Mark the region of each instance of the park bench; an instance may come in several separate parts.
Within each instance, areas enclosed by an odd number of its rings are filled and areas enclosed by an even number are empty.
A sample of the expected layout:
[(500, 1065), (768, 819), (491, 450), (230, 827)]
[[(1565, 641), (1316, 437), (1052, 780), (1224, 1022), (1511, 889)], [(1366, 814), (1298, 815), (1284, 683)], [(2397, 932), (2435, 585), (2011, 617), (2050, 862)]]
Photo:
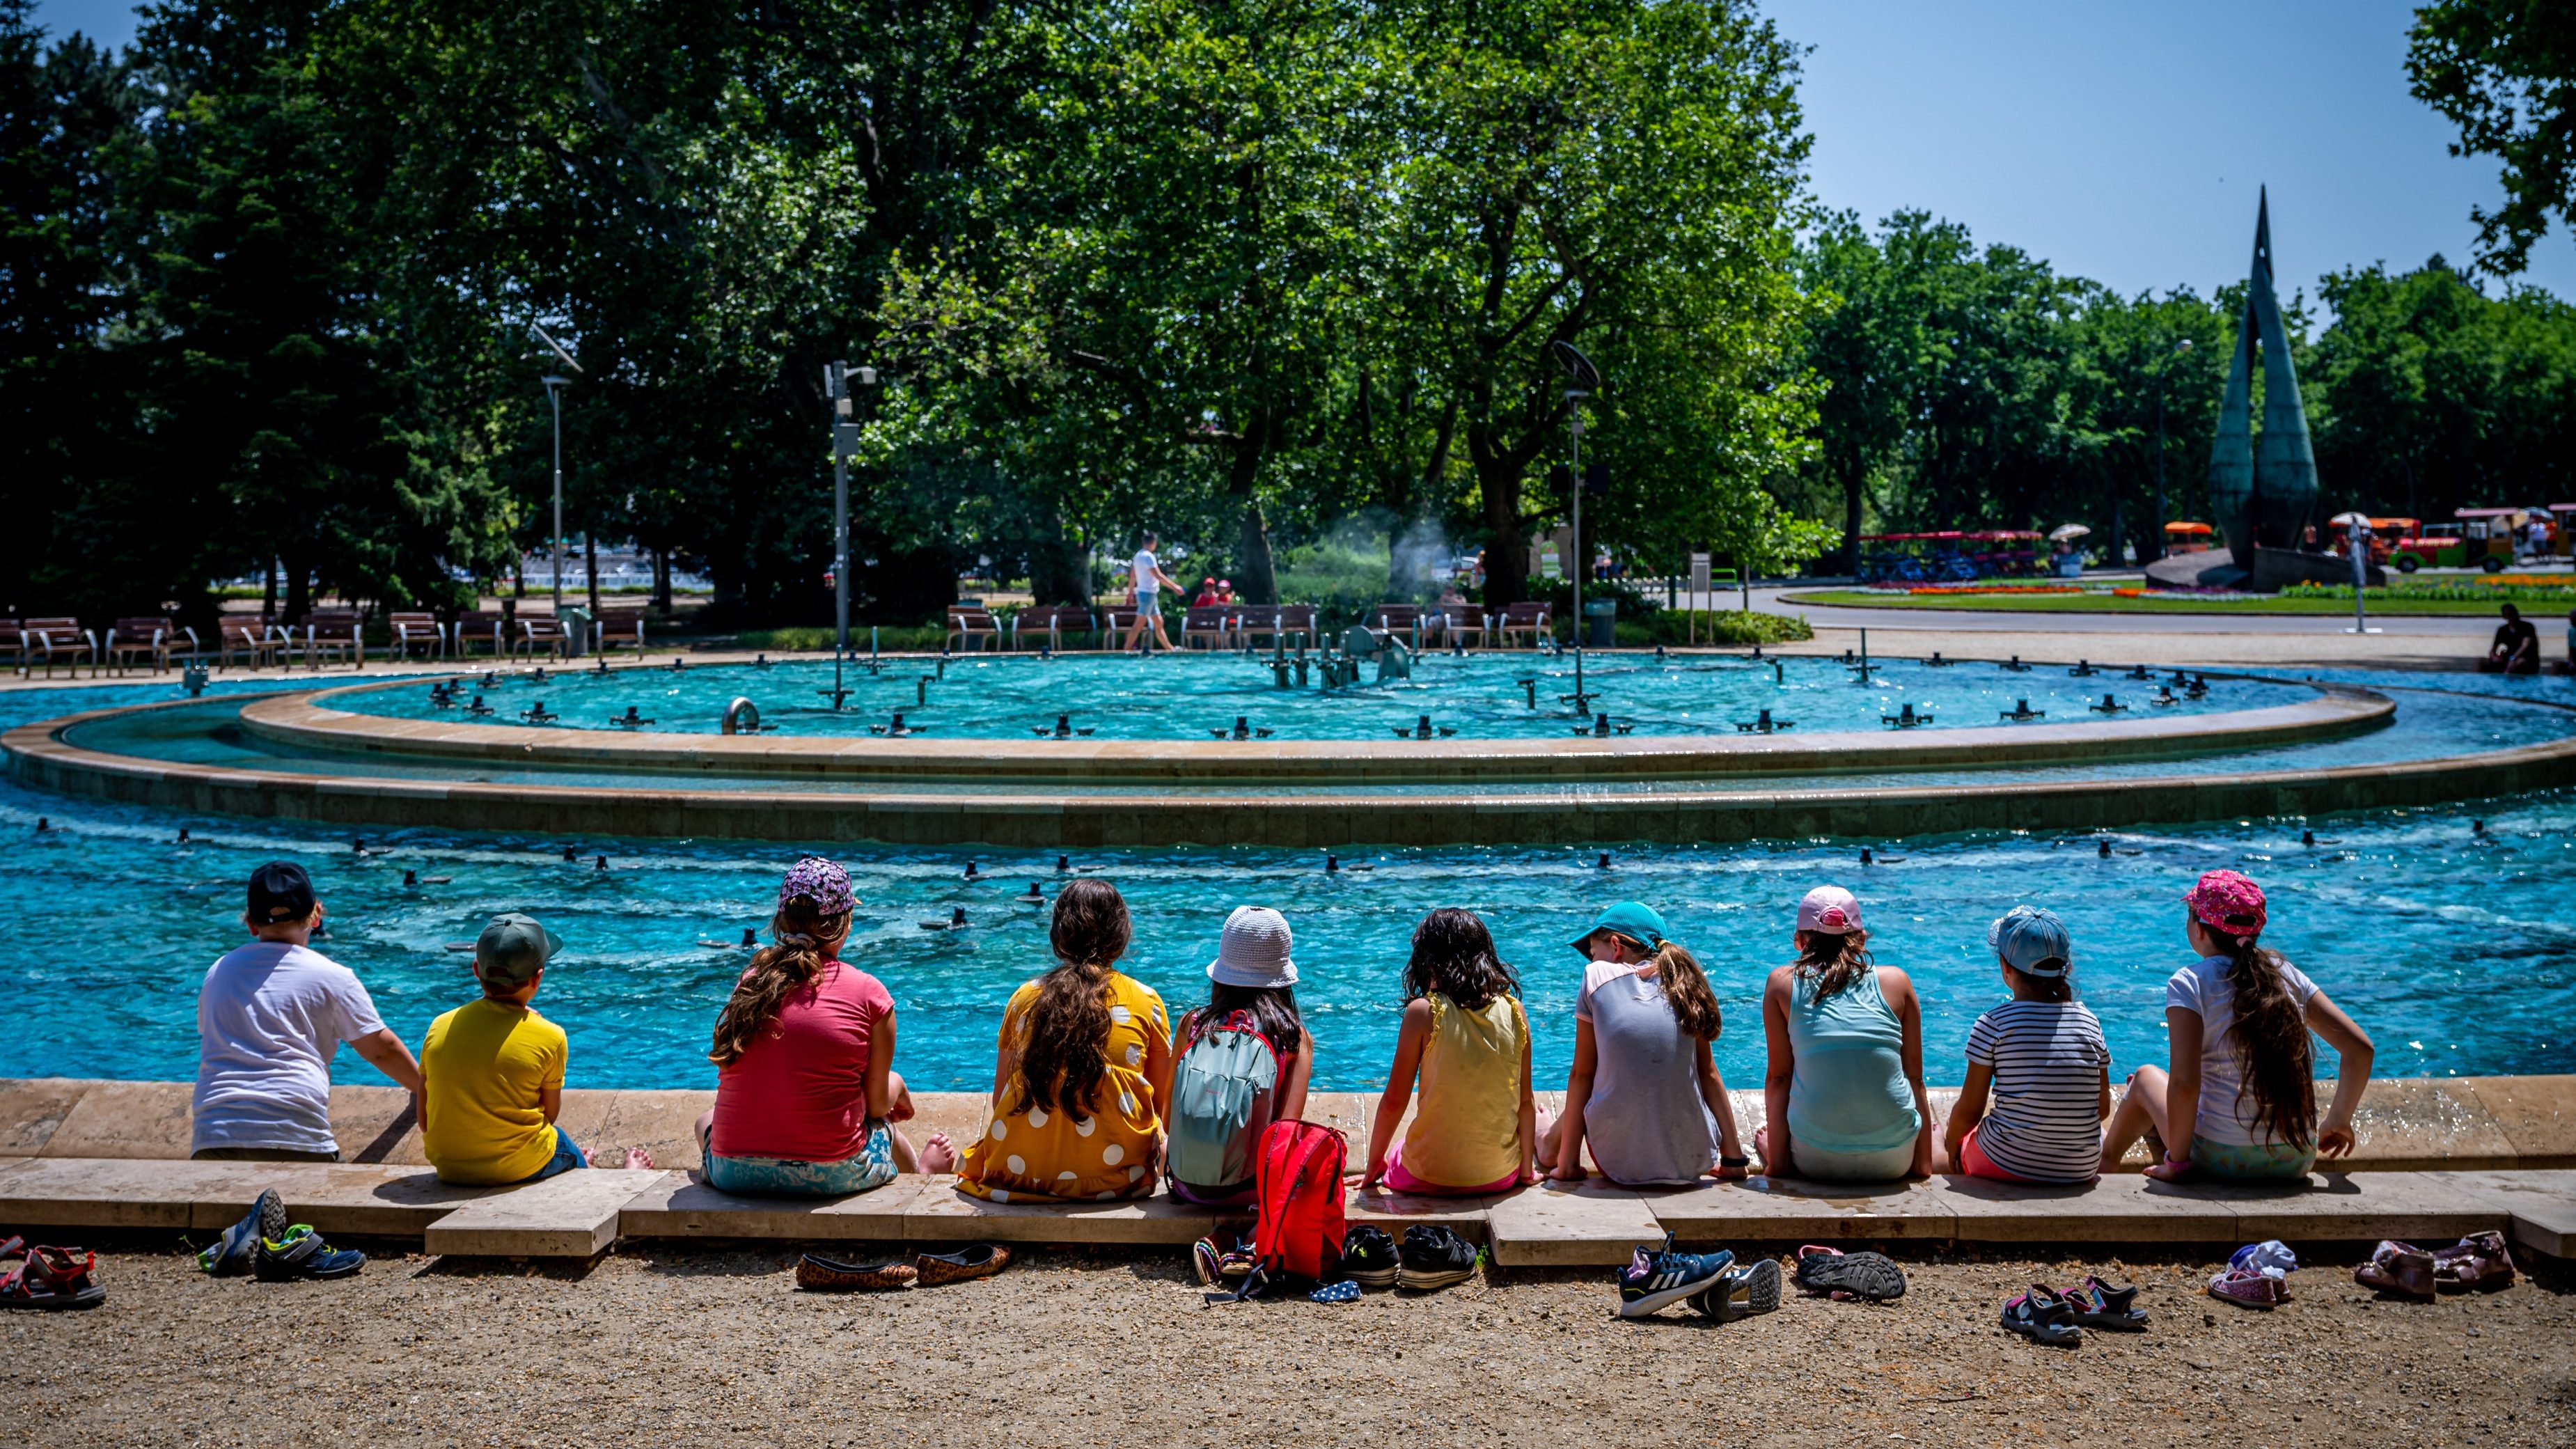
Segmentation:
[(597, 651), (603, 653), (614, 647), (631, 647), (640, 655), (646, 643), (646, 624), (644, 610), (628, 610), (603, 611), (594, 625), (594, 638)]
[(518, 632), (516, 651), (533, 659), (540, 648), (557, 657), (568, 656), (571, 641), (564, 623), (555, 615), (523, 613), (517, 619)]
[(1191, 606), (1185, 611), (1182, 629), (1182, 644), (1184, 648), (1194, 647), (1203, 640), (1209, 648), (1220, 649), (1232, 647), (1235, 631), (1234, 613), (1225, 606)]
[(1061, 652), (1065, 633), (1095, 633), (1096, 622), (1090, 609), (1077, 606), (1034, 606), (1019, 610), (1012, 620), (1010, 646), (1014, 650), (1020, 649), (1023, 636), (1035, 634), (1042, 637), (1043, 646), (1052, 652)]
[(1542, 636), (1552, 634), (1552, 618), (1549, 606), (1542, 602), (1516, 602), (1507, 605), (1497, 621), (1497, 631), (1501, 645), (1508, 647), (1516, 634), (1525, 634), (1534, 649)]
[(1440, 633), (1444, 642), (1457, 642), (1463, 646), (1484, 647), (1488, 636), (1488, 619), (1480, 608), (1473, 605), (1451, 606), (1440, 610)]
[(985, 649), (988, 641), (998, 647), (1002, 640), (1000, 627), (989, 610), (979, 605), (950, 605), (947, 616), (947, 647), (960, 650), (970, 642), (978, 653)]
[(199, 642), (194, 630), (181, 628), (166, 616), (140, 616), (119, 619), (108, 632), (102, 650), (107, 665), (122, 671), (138, 657), (148, 661), (155, 673), (168, 669), (172, 650), (183, 637), (191, 654), (198, 650)]
[(271, 615), (224, 615), (218, 621), (219, 662), (228, 668), (235, 653), (245, 655), (251, 668), (257, 668), (268, 662), (283, 660), (284, 636)]
[(89, 661), (95, 674), (97, 663), (96, 640), (90, 632), (81, 628), (76, 618), (68, 616), (27, 618), (22, 629), (26, 656), (22, 671), (31, 672), (37, 659), (41, 659), (49, 679), (58, 661), (64, 662), (76, 673), (80, 662)]
[(1293, 645), (1301, 647), (1313, 639), (1315, 627), (1315, 607), (1310, 605), (1248, 605), (1239, 607), (1237, 626), (1239, 634), (1248, 645), (1267, 643), (1283, 648)]
[(442, 657), (446, 651), (446, 632), (432, 613), (414, 611), (410, 612), (394, 612), (389, 615), (390, 653), (396, 659), (408, 658), (414, 646), (425, 646), (429, 658)]
[(469, 657), (473, 647), (479, 645), (496, 658), (510, 653), (510, 632), (508, 616), (498, 611), (483, 610), (475, 613), (460, 615), (451, 631), (454, 655), (460, 660)]
[(303, 655), (308, 667), (319, 670), (323, 657), (346, 658), (356, 667), (362, 667), (365, 659), (361, 614), (355, 609), (316, 609), (306, 614), (303, 626)]
[(23, 672), (25, 652), (25, 635), (22, 621), (18, 619), (0, 619), (0, 654), (5, 654), (14, 668)]

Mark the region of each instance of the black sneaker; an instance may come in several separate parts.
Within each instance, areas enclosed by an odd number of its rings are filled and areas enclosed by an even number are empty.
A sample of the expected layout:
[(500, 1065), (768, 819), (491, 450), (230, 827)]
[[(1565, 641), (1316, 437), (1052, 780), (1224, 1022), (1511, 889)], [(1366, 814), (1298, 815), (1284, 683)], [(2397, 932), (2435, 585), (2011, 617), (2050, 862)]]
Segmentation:
[(1777, 1260), (1766, 1257), (1730, 1269), (1717, 1281), (1691, 1298), (1692, 1307), (1724, 1324), (1752, 1315), (1771, 1312), (1779, 1307), (1783, 1293), (1783, 1274)]
[(1471, 1278), (1481, 1258), (1481, 1251), (1449, 1227), (1433, 1224), (1420, 1224), (1407, 1228), (1399, 1254), (1398, 1285), (1411, 1290), (1431, 1291), (1445, 1288)]
[(1400, 1272), (1396, 1242), (1385, 1230), (1370, 1222), (1350, 1225), (1346, 1234), (1342, 1264), (1344, 1278), (1365, 1288), (1382, 1289), (1395, 1286)]
[(244, 1219), (225, 1230), (219, 1238), (196, 1256), (200, 1270), (214, 1276), (235, 1276), (250, 1272), (261, 1240), (273, 1238), (283, 1239), (290, 1227), (281, 1195), (272, 1188), (261, 1193)]

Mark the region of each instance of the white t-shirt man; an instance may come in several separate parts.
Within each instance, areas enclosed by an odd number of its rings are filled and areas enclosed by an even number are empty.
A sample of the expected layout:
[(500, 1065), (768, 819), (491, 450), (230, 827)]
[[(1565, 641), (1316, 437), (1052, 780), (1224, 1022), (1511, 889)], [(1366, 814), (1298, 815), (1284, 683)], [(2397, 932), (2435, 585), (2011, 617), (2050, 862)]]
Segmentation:
[(334, 1154), (339, 1149), (329, 1124), (329, 1067), (340, 1044), (384, 1030), (370, 996), (352, 971), (306, 946), (255, 940), (221, 957), (209, 970), (200, 990), (201, 1063), (193, 1100), (192, 1152), (218, 1147)]
[(1147, 600), (1159, 594), (1161, 577), (1158, 560), (1151, 549), (1143, 549), (1137, 553), (1131, 563), (1131, 574), (1134, 590), (1138, 596), (1140, 609), (1148, 607)]

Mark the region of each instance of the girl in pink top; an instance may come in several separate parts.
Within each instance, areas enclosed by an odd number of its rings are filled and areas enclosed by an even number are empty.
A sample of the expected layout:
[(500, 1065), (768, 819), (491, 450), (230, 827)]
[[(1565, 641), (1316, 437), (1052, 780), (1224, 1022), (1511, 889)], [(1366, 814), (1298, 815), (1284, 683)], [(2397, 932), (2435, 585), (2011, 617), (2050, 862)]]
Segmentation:
[(697, 1124), (707, 1182), (721, 1191), (767, 1194), (832, 1196), (867, 1191), (918, 1167), (913, 1147), (893, 1123), (912, 1116), (908, 1092), (892, 1068), (896, 1014), (889, 994), (878, 980), (838, 960), (856, 901), (847, 873), (831, 861), (808, 856), (791, 869), (781, 887), (771, 946), (756, 953), (715, 1026), (709, 1059), (721, 1069), (716, 1104)]

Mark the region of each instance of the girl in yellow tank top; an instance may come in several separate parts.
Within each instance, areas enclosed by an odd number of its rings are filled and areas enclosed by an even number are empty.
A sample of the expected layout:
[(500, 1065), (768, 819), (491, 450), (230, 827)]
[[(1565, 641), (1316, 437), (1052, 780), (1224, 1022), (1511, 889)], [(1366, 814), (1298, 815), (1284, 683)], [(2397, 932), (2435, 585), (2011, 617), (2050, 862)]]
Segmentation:
[[(1512, 971), (1499, 960), (1486, 927), (1471, 911), (1444, 909), (1432, 912), (1416, 931), (1405, 981), (1408, 998), (1388, 1085), (1375, 1117), (1364, 1183), (1404, 1192), (1469, 1195), (1499, 1192), (1535, 1181), (1536, 1110), (1530, 1070), (1530, 1032)], [(1419, 1079), (1421, 1104), (1400, 1146), (1393, 1141)]]

